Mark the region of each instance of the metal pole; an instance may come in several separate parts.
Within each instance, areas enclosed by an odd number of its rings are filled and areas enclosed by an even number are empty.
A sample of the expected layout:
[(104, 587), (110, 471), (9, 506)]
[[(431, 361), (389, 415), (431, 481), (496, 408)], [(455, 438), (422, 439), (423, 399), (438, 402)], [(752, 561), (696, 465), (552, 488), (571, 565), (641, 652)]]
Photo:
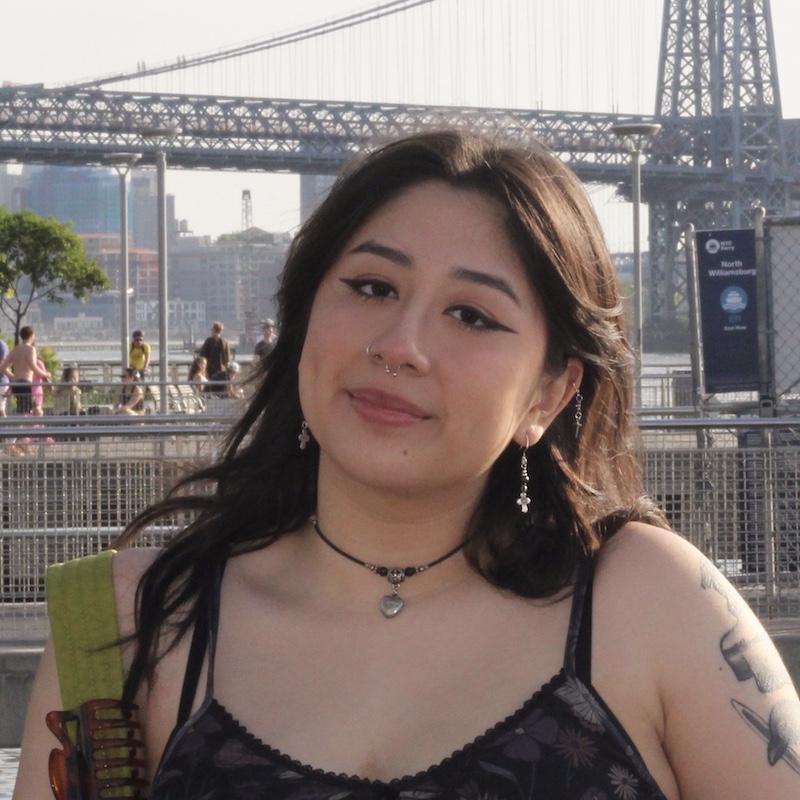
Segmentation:
[[(641, 376), (643, 360), (643, 335), (642, 331), (643, 319), (643, 291), (642, 258), (640, 228), (641, 196), (641, 150), (637, 142), (632, 152), (632, 164), (633, 237), (634, 263), (633, 267), (634, 277), (634, 336), (633, 346), (638, 356), (637, 377), (638, 394), (641, 394)], [(641, 405), (640, 401), (637, 405)]]
[(761, 416), (775, 416), (776, 393), (773, 348), (774, 336), (772, 328), (770, 294), (771, 278), (766, 257), (766, 228), (765, 224), (766, 210), (762, 207), (757, 207), (754, 212), (755, 245), (756, 263), (758, 346)]
[(156, 158), (157, 175), (158, 219), (158, 285), (159, 307), (159, 380), (161, 384), (160, 410), (163, 414), (168, 412), (167, 384), (169, 369), (168, 338), (168, 292), (167, 269), (167, 220), (166, 197), (166, 153), (162, 150), (158, 150)]
[(657, 133), (661, 129), (661, 124), (645, 122), (632, 122), (615, 125), (611, 128), (611, 132), (626, 142), (632, 156), (633, 251), (634, 263), (633, 331), (632, 342), (637, 358), (635, 369), (634, 405), (639, 409), (642, 405), (643, 330), (643, 298), (642, 253), (640, 231), (641, 189), (641, 158), (643, 146), (647, 139)]
[(120, 264), (118, 286), (120, 301), (120, 320), (121, 368), (128, 367), (129, 341), (129, 310), (128, 289), (130, 280), (129, 271), (129, 248), (127, 178), (131, 170), (141, 156), (137, 153), (113, 153), (104, 157), (113, 166), (119, 177), (120, 211)]
[(687, 296), (689, 308), (690, 352), (694, 404), (699, 416), (704, 416), (704, 393), (703, 342), (700, 333), (701, 325), (698, 295), (698, 284), (697, 257), (695, 245), (695, 226), (689, 222), (685, 229), (685, 250), (687, 269)]
[[(168, 328), (168, 314), (169, 300), (168, 296), (167, 241), (166, 176), (166, 153), (162, 146), (156, 152), (157, 186), (158, 203), (157, 214), (158, 240), (158, 283), (159, 327), (159, 382), (161, 386), (160, 413), (167, 413), (169, 407), (167, 393), (167, 383), (169, 375)], [(162, 142), (180, 134), (180, 129), (175, 125), (140, 129), (140, 134), (143, 138)]]
[(120, 254), (121, 258), (119, 286), (120, 307), (121, 367), (124, 368), (128, 366), (129, 330), (129, 305), (128, 301), (129, 269), (128, 216), (127, 181), (128, 171), (118, 170), (119, 174), (120, 204)]

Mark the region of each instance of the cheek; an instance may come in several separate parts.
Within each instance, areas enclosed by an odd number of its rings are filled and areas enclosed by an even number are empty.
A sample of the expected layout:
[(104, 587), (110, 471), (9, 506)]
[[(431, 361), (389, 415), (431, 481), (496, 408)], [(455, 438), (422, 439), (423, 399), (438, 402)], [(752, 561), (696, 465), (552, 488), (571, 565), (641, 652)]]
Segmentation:
[(305, 410), (313, 403), (316, 396), (324, 392), (324, 383), (326, 376), (332, 375), (336, 370), (341, 357), (345, 353), (344, 332), (335, 315), (325, 312), (328, 304), (322, 303), (313, 307), (298, 368), (298, 381), (301, 404)]
[(464, 410), (465, 416), (471, 420), (469, 426), (471, 430), (479, 432), (492, 428), (496, 431), (501, 430), (510, 437), (516, 429), (523, 415), (527, 412), (537, 395), (534, 380), (522, 377), (518, 360), (508, 365), (503, 358), (489, 359), (482, 365), (474, 364), (478, 368), (469, 378), (463, 371), (453, 378), (458, 384), (457, 394), (460, 407)]

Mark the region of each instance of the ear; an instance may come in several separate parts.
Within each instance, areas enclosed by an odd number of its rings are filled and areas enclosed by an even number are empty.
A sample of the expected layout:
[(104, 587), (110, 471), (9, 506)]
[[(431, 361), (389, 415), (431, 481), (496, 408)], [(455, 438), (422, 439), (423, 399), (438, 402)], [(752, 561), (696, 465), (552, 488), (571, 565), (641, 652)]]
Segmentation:
[(564, 371), (557, 376), (543, 375), (536, 397), (515, 434), (514, 439), (521, 447), (531, 446), (540, 440), (551, 423), (572, 399), (581, 384), (584, 368), (582, 361), (574, 357), (569, 357)]

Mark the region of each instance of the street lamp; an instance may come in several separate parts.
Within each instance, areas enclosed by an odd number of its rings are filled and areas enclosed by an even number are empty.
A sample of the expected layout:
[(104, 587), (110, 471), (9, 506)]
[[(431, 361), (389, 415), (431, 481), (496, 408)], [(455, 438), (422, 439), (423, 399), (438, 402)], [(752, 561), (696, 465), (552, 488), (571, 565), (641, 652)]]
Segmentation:
[(636, 381), (636, 405), (641, 406), (641, 375), (643, 360), (643, 298), (642, 257), (640, 235), (641, 180), (641, 156), (645, 143), (662, 128), (660, 124), (642, 122), (618, 124), (611, 128), (612, 133), (625, 142), (632, 157), (633, 248), (634, 252), (633, 272), (634, 276), (634, 292), (633, 303), (634, 307), (633, 346), (638, 358)]
[(128, 299), (129, 279), (128, 205), (127, 190), (127, 178), (132, 168), (142, 156), (136, 153), (116, 153), (105, 156), (106, 161), (114, 167), (119, 177), (120, 207), (120, 266), (119, 279), (121, 354), (121, 368), (128, 367), (129, 337), (129, 303)]
[(177, 126), (145, 127), (138, 132), (145, 139), (156, 141), (159, 145), (156, 155), (158, 209), (157, 214), (158, 240), (158, 285), (159, 307), (159, 378), (161, 385), (160, 411), (165, 414), (168, 410), (167, 386), (169, 365), (168, 342), (168, 293), (167, 270), (167, 224), (166, 201), (166, 154), (161, 143), (179, 135), (181, 131)]

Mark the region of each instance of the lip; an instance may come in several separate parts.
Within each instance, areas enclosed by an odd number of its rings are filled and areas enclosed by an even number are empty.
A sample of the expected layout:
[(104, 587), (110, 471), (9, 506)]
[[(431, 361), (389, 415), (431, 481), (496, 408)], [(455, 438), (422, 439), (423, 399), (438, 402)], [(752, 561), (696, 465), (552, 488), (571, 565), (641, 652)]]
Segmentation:
[(425, 421), (433, 416), (419, 406), (398, 395), (379, 390), (365, 387), (351, 390), (348, 393), (353, 407), (360, 416), (374, 423), (390, 426), (406, 426)]

